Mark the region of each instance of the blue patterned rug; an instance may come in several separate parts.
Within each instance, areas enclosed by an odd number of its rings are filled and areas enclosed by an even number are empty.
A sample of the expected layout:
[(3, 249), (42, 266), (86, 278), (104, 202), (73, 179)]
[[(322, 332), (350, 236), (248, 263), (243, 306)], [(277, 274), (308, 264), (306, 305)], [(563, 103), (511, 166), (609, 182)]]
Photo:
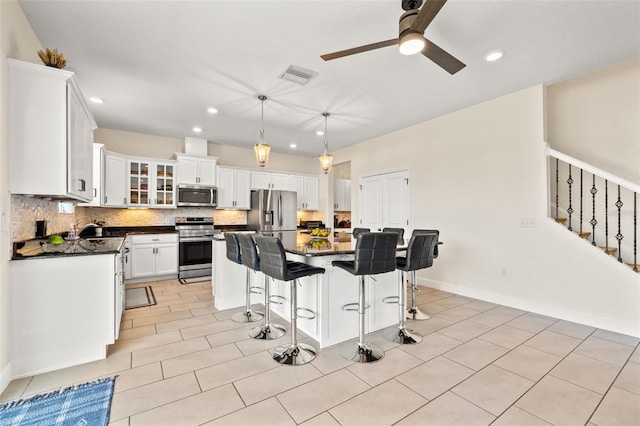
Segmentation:
[(108, 423), (115, 378), (107, 378), (44, 394), (36, 395), (30, 398), (11, 402), (0, 405), (0, 426), (54, 425), (85, 426), (106, 426)]

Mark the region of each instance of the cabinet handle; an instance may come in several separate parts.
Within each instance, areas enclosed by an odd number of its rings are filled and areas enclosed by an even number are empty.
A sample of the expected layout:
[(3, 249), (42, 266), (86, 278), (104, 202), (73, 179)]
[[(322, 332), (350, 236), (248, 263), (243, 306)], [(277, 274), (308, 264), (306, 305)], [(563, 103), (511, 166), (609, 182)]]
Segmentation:
[(93, 197), (97, 197), (97, 188), (93, 188)]
[(107, 197), (105, 194), (104, 199), (104, 203), (107, 204)]
[(125, 196), (123, 199), (123, 204), (127, 205), (125, 204), (127, 204), (127, 200)]
[(80, 183), (80, 187), (79, 191), (84, 192), (86, 191), (86, 183), (84, 179), (79, 179)]
[(151, 240), (153, 241), (160, 241), (160, 239), (156, 238), (154, 239)]

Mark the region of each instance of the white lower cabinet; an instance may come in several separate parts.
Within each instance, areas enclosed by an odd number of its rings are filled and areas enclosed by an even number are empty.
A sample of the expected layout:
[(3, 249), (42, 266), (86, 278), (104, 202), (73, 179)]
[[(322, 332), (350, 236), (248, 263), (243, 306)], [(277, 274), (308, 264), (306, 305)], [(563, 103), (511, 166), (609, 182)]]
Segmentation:
[(11, 280), (11, 368), (13, 377), (24, 377), (95, 361), (106, 358), (107, 345), (114, 343), (118, 335), (122, 303), (123, 289), (119, 282), (119, 255), (109, 254), (100, 255), (49, 257), (11, 261)]
[(131, 272), (130, 276), (132, 280), (142, 280), (146, 278), (155, 278), (161, 276), (174, 275), (178, 275), (178, 233), (168, 233), (166, 234), (152, 234), (134, 235), (130, 236), (130, 252)]

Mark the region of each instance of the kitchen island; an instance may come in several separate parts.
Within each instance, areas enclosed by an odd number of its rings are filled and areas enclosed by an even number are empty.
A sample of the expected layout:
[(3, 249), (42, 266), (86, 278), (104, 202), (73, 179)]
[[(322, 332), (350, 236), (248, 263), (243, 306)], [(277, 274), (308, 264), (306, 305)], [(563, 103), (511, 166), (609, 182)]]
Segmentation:
[[(298, 306), (315, 311), (316, 317), (310, 320), (298, 318), (298, 328), (315, 340), (321, 348), (336, 344), (357, 337), (358, 333), (358, 317), (357, 312), (343, 310), (341, 306), (358, 301), (358, 278), (341, 269), (332, 267), (331, 261), (353, 259), (356, 242), (349, 234), (347, 238), (331, 239), (315, 239), (305, 232), (287, 231), (267, 234), (280, 238), (287, 254), (287, 259), (325, 268), (326, 273), (300, 279), (301, 286), (298, 290)], [(216, 307), (221, 310), (245, 306), (245, 280), (246, 268), (229, 261), (227, 257), (224, 239), (214, 242), (213, 254), (214, 270), (213, 289)], [(366, 312), (366, 332), (370, 333), (396, 324), (398, 319), (398, 305), (385, 303), (383, 299), (390, 296), (397, 296), (398, 286), (398, 273), (395, 271), (387, 273), (366, 277), (366, 302), (369, 306)], [(271, 295), (279, 295), (289, 300), (290, 287), (288, 283), (275, 281), (271, 283)], [(273, 312), (290, 321), (289, 303), (271, 304)], [(263, 286), (265, 276), (260, 273), (253, 273), (253, 285)], [(263, 303), (262, 295), (252, 295), (252, 303)], [(400, 246), (398, 250), (403, 251), (404, 247)]]

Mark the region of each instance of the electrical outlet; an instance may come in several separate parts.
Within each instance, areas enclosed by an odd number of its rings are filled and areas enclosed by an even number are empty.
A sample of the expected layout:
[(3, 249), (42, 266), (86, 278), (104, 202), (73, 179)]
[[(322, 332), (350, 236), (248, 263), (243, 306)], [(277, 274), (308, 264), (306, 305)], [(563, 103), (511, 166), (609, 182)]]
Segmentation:
[(520, 227), (523, 228), (535, 228), (536, 226), (536, 219), (533, 217), (522, 217), (524, 218), (520, 218)]

